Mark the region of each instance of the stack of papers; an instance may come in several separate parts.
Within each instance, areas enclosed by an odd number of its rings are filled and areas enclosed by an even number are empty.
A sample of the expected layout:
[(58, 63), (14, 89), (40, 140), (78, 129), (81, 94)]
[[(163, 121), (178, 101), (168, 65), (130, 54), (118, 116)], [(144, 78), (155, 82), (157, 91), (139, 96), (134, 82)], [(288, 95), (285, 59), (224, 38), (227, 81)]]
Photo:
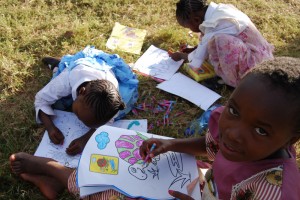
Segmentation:
[[(175, 190), (183, 193), (188, 194), (187, 186), (194, 180), (199, 178), (198, 170), (196, 165), (196, 161), (193, 156), (181, 153), (170, 152), (154, 157), (150, 163), (143, 165), (143, 161), (139, 154), (139, 147), (143, 141), (149, 138), (168, 138), (165, 137), (137, 131), (107, 126), (102, 126), (95, 132), (88, 142), (82, 154), (79, 165), (77, 175), (80, 192), (81, 197), (97, 192), (109, 189), (114, 189), (130, 197), (135, 198), (140, 197), (148, 199), (174, 199), (169, 195), (168, 190)], [(195, 199), (201, 199), (199, 185), (198, 183), (190, 195)]]

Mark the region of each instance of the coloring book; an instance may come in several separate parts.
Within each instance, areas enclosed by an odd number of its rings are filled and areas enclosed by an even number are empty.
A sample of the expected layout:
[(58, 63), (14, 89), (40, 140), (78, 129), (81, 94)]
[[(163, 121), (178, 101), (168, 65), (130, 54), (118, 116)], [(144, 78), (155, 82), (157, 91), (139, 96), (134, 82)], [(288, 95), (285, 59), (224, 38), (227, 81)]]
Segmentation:
[(143, 43), (143, 41), (146, 35), (146, 30), (128, 27), (120, 24), (121, 23), (116, 22), (111, 34), (111, 35), (106, 44), (107, 47), (113, 50), (117, 49), (123, 51), (135, 54), (140, 54)]
[[(77, 173), (77, 182), (81, 192), (84, 191), (87, 193), (80, 195), (82, 196), (92, 192), (102, 191), (112, 188), (130, 197), (142, 197), (148, 199), (174, 199), (168, 194), (168, 190), (175, 190), (183, 193), (188, 194), (187, 186), (194, 180), (199, 178), (195, 157), (187, 154), (170, 152), (153, 157), (152, 162), (144, 165), (139, 153), (139, 148), (144, 140), (151, 138), (168, 138), (162, 136), (131, 130), (107, 126), (99, 127), (88, 142), (81, 156)], [(199, 184), (196, 184), (196, 187), (192, 190), (190, 195), (197, 200), (201, 199)], [(90, 192), (85, 191), (90, 189)]]
[[(44, 135), (34, 155), (36, 156), (45, 157), (51, 158), (57, 161), (63, 165), (68, 167), (75, 168), (78, 166), (78, 162), (80, 158), (80, 154), (74, 156), (70, 156), (65, 152), (70, 143), (75, 139), (81, 136), (86, 133), (89, 129), (78, 119), (74, 113), (57, 110), (54, 110), (55, 116), (53, 116), (53, 122), (61, 131), (64, 135), (65, 139), (63, 144), (59, 144), (57, 145), (51, 142), (47, 131), (45, 131)], [(147, 119), (142, 119), (140, 120), (119, 120), (113, 123), (112, 126), (120, 127), (130, 129), (141, 131), (147, 131)]]

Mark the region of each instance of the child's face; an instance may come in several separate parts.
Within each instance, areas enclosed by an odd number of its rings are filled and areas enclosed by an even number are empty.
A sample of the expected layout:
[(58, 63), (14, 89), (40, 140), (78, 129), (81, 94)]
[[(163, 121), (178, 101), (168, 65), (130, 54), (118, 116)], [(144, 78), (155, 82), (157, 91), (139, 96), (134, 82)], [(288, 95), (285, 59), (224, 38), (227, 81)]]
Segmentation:
[(240, 84), (231, 96), (224, 111), (221, 115), (219, 123), (220, 142), (219, 147), (221, 152), (226, 159), (233, 161), (255, 161), (265, 159), (279, 152), (286, 156), (286, 151), (282, 150), (289, 144), (291, 139), (296, 137), (295, 130), (294, 131), (295, 125), (293, 119), (295, 114), (293, 104), (286, 99), (284, 92), (279, 89), (272, 89), (271, 87), (267, 86), (269, 83), (258, 78), (253, 75), (248, 75)]
[(72, 110), (78, 118), (80, 120), (88, 127), (91, 128), (97, 128), (104, 124), (98, 121), (100, 120), (97, 120), (91, 108), (85, 103), (83, 95), (78, 95), (78, 96), (75, 101), (74, 101), (72, 106)]
[(199, 21), (193, 18), (192, 18), (189, 20), (185, 21), (181, 19), (177, 18), (177, 23), (178, 21), (179, 25), (185, 28), (187, 28), (194, 32), (195, 32), (199, 33), (200, 31), (199, 26), (202, 22)]

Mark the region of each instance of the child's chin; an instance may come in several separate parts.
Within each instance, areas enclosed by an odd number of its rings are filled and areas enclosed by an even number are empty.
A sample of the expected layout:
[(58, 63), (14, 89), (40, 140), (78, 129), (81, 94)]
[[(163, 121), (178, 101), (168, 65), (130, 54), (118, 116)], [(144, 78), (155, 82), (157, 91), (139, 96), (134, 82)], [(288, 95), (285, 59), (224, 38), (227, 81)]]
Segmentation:
[(220, 151), (224, 158), (229, 161), (234, 162), (243, 162), (246, 160), (241, 156), (242, 157), (238, 156), (229, 155), (225, 152), (222, 152), (221, 148)]

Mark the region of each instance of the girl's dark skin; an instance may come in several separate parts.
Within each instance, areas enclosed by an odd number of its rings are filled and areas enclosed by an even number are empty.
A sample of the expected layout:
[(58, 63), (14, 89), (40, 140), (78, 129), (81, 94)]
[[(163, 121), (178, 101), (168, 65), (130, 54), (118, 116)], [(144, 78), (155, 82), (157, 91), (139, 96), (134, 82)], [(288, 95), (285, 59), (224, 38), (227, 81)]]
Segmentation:
[[(233, 93), (219, 119), (219, 142), (218, 140), (219, 150), (226, 159), (235, 162), (251, 162), (261, 160), (282, 158), (281, 159), (291, 157), (286, 149), (300, 138), (299, 130), (295, 130), (298, 125), (294, 120), (298, 113), (294, 113), (299, 103), (296, 100), (290, 99), (286, 96), (286, 92), (282, 89), (273, 88), (268, 80), (263, 80), (255, 75), (250, 74), (245, 77)], [(151, 139), (144, 141), (140, 149), (140, 154), (144, 160), (153, 143), (156, 143), (156, 148), (150, 155), (150, 160), (157, 155), (170, 151), (180, 152), (195, 155), (206, 155), (205, 136), (200, 138), (178, 139), (162, 140), (164, 139)], [(189, 200), (193, 198), (175, 191), (170, 191), (171, 195), (177, 198)]]

